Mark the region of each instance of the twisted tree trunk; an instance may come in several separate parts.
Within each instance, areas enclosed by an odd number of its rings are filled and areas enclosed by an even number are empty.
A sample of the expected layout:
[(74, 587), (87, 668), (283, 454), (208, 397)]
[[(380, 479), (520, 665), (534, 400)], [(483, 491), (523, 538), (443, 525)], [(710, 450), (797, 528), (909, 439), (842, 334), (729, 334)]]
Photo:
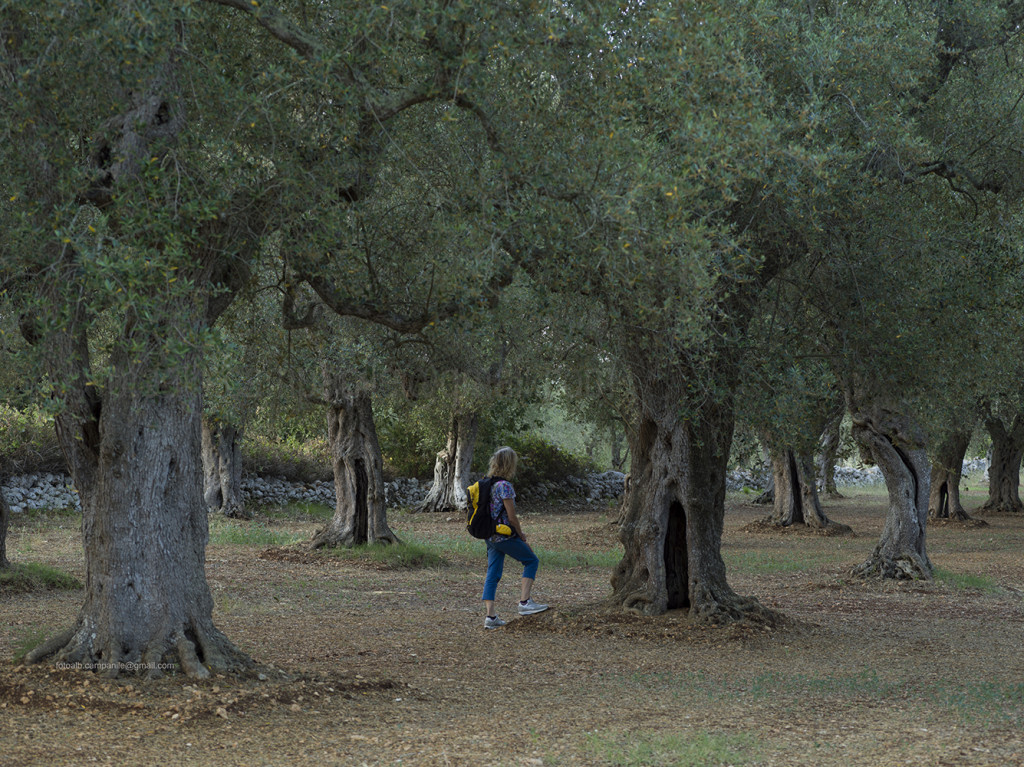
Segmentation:
[(1024, 415), (1017, 413), (1008, 428), (999, 417), (990, 415), (984, 422), (992, 440), (992, 456), (989, 468), (989, 497), (979, 511), (983, 513), (1024, 513), (1024, 507), (1019, 496), (1019, 477), (1024, 449)]
[(929, 483), (928, 464), (923, 434), (911, 418), (896, 409), (889, 409), (862, 396), (851, 401), (850, 408), (853, 420), (852, 436), (868, 451), (885, 478), (889, 502), (886, 520), (879, 542), (870, 557), (854, 569), (853, 575), (900, 579), (932, 578), (932, 566), (926, 552), (926, 526), (928, 511)]
[(251, 518), (252, 514), (245, 509), (242, 496), (241, 479), (242, 462), (241, 457), (241, 431), (232, 425), (223, 421), (202, 419), (202, 457), (204, 481), (204, 498), (209, 509), (233, 518)]
[(650, 394), (658, 382), (648, 382), (648, 395), (642, 399), (639, 426), (631, 436), (632, 468), (619, 535), (626, 550), (612, 577), (614, 603), (655, 616), (671, 609), (687, 609), (696, 620), (715, 622), (739, 619), (754, 612), (765, 612), (755, 599), (737, 596), (728, 584), (720, 549), (724, 515), (725, 477), (733, 430), (733, 412), (730, 404), (706, 399), (691, 421), (679, 419), (678, 400), (662, 388), (661, 397)]
[(465, 509), (467, 502), (466, 487), (469, 483), (469, 476), (479, 424), (479, 413), (474, 413), (454, 414), (449, 427), (446, 447), (436, 454), (433, 485), (425, 498), (416, 508), (416, 512), (449, 512)]
[[(197, 352), (187, 352), (178, 365), (167, 368), (159, 339), (150, 336), (147, 349), (140, 330), (134, 330), (134, 344), (117, 346), (109, 362), (110, 375), (103, 395), (83, 379), (67, 408), (56, 417), (57, 433), (81, 499), (83, 541), (86, 565), (85, 600), (73, 627), (29, 652), (25, 658), (32, 663), (48, 658), (106, 674), (143, 673), (154, 677), (177, 664), (190, 677), (208, 677), (211, 671), (244, 669), (252, 664), (212, 623), (213, 602), (205, 575), (205, 550), (208, 539), (207, 514), (201, 492), (200, 449), (200, 367)], [(64, 336), (63, 358), (87, 359), (84, 336)], [(182, 336), (197, 331), (197, 320), (179, 327)]]
[(773, 512), (765, 521), (780, 527), (803, 525), (819, 530), (828, 529), (835, 532), (852, 532), (848, 526), (830, 520), (824, 513), (820, 503), (814, 473), (812, 456), (798, 456), (793, 449), (772, 450), (771, 456), (774, 484), (774, 501)]
[(311, 548), (330, 547), (348, 547), (378, 542), (395, 543), (399, 540), (389, 527), (386, 518), (382, 457), (373, 419), (370, 394), (356, 383), (350, 382), (345, 375), (328, 371), (325, 375), (325, 393), (328, 404), (328, 430), (335, 483), (336, 507), (332, 520), (315, 534), (310, 544)]
[(971, 431), (958, 430), (947, 433), (937, 449), (931, 468), (929, 507), (929, 516), (933, 519), (947, 519), (964, 522), (972, 521), (972, 517), (965, 511), (960, 499), (960, 485), (963, 462), (971, 437)]

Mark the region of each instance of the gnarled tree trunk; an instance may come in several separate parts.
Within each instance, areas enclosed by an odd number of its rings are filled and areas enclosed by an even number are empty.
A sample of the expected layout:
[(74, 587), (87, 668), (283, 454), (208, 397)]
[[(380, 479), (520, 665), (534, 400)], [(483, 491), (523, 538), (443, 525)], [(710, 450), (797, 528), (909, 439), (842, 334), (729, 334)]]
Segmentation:
[(848, 526), (830, 520), (822, 510), (815, 481), (812, 456), (798, 456), (793, 449), (772, 449), (771, 456), (774, 483), (774, 501), (773, 512), (765, 521), (780, 527), (803, 525), (819, 530), (829, 529), (837, 532), (851, 532)]
[(0, 569), (7, 568), (10, 564), (6, 554), (6, 539), (9, 526), (11, 511), (2, 491), (0, 491)]
[(204, 498), (209, 509), (234, 518), (251, 518), (252, 514), (245, 509), (242, 496), (241, 479), (242, 462), (241, 457), (241, 430), (226, 422), (204, 418), (202, 422), (202, 457), (204, 481)]
[(889, 409), (864, 397), (851, 400), (850, 406), (853, 422), (852, 435), (869, 453), (882, 472), (888, 492), (889, 506), (885, 523), (879, 542), (870, 557), (852, 571), (855, 575), (899, 579), (932, 577), (932, 566), (926, 552), (926, 526), (928, 511), (929, 483), (928, 463), (923, 434), (911, 418), (895, 409)]
[(446, 447), (436, 454), (433, 485), (425, 498), (416, 508), (416, 512), (448, 512), (465, 509), (467, 502), (466, 492), (479, 424), (479, 413), (454, 414), (449, 427)]
[(724, 515), (725, 477), (734, 424), (731, 406), (723, 402), (704, 401), (692, 420), (680, 420), (677, 400), (669, 395), (655, 396), (650, 393), (659, 383), (648, 382), (648, 395), (642, 399), (639, 426), (631, 436), (631, 481), (619, 534), (626, 550), (612, 577), (613, 602), (654, 616), (671, 609), (688, 609), (694, 618), (713, 622), (736, 619), (762, 609), (755, 599), (739, 597), (728, 584), (720, 549)]
[(929, 516), (933, 519), (947, 519), (965, 522), (973, 520), (962, 505), (960, 497), (960, 485), (963, 462), (971, 437), (970, 430), (955, 430), (947, 433), (940, 443), (933, 460), (931, 470), (929, 506)]
[[(85, 599), (73, 628), (32, 650), (25, 658), (32, 663), (48, 658), (113, 675), (139, 672), (156, 677), (175, 660), (188, 676), (203, 678), (215, 670), (239, 669), (252, 664), (212, 623), (213, 602), (205, 575), (205, 550), (208, 539), (207, 514), (201, 492), (200, 447), (200, 368), (194, 351), (171, 369), (166, 368), (159, 339), (149, 338), (149, 347), (139, 354), (140, 331), (136, 330), (135, 347), (119, 346), (108, 363), (112, 372), (102, 395), (84, 381), (57, 420), (57, 433), (81, 499), (86, 574)], [(63, 351), (68, 359), (87, 359), (82, 336)], [(182, 323), (181, 336), (195, 332), (197, 323)]]
[(310, 544), (312, 548), (329, 547), (348, 547), (378, 542), (395, 543), (398, 539), (388, 526), (386, 518), (382, 457), (375, 428), (369, 392), (343, 375), (327, 371), (325, 375), (325, 393), (328, 404), (328, 430), (335, 483), (336, 507), (332, 520), (315, 534)]
[(1008, 427), (999, 417), (991, 415), (985, 419), (985, 426), (992, 439), (992, 454), (989, 470), (989, 497), (979, 511), (983, 513), (1024, 513), (1024, 507), (1019, 496), (1019, 477), (1024, 449), (1024, 415), (1017, 413)]

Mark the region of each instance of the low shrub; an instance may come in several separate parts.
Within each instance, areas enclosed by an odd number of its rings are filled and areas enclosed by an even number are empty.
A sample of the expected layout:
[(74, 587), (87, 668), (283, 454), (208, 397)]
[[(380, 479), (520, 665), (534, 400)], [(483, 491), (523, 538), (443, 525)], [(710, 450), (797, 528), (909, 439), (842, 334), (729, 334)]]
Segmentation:
[(329, 548), (320, 550), (323, 556), (364, 562), (385, 569), (410, 569), (433, 568), (445, 566), (447, 562), (431, 545), (414, 542), (404, 541), (396, 544), (376, 543), (363, 546)]
[[(566, 477), (581, 476), (597, 471), (596, 465), (585, 457), (577, 455), (553, 443), (534, 433), (529, 432), (510, 436), (506, 444), (514, 449), (519, 457), (516, 479), (516, 485), (524, 488), (547, 482), (556, 482)], [(480, 456), (482, 472), (486, 470), (490, 452)]]
[(5, 476), (32, 473), (62, 473), (67, 471), (63, 453), (57, 439), (52, 416), (35, 407), (18, 409), (0, 403), (0, 476)]
[(0, 593), (25, 593), (44, 590), (75, 590), (83, 588), (83, 584), (75, 577), (59, 569), (38, 563), (12, 563), (8, 568), (0, 569)]
[(242, 458), (243, 470), (246, 474), (270, 477), (281, 477), (289, 481), (302, 482), (329, 481), (333, 479), (329, 446), (325, 439), (301, 441), (297, 439), (273, 440), (257, 436), (252, 438), (247, 436), (242, 443)]

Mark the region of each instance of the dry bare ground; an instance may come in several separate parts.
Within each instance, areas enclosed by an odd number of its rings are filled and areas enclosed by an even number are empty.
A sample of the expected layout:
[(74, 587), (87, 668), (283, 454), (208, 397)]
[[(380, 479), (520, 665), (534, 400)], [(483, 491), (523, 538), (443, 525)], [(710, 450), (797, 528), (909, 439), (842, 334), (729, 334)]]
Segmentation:
[[(852, 582), (845, 573), (870, 553), (883, 523), (883, 497), (867, 493), (827, 504), (828, 516), (854, 527), (854, 538), (743, 531), (767, 511), (733, 500), (727, 513), (723, 549), (733, 587), (788, 617), (777, 626), (694, 627), (679, 613), (651, 619), (604, 609), (616, 543), (606, 509), (555, 507), (523, 509), (526, 528), (543, 556), (536, 597), (553, 605), (547, 613), (512, 620), (504, 630), (484, 631), (479, 596), (484, 568), (482, 544), (470, 544), (456, 519), (396, 513), (389, 517), (398, 534), (443, 548), (445, 565), (402, 569), (306, 554), (293, 546), (213, 542), (207, 555), (218, 625), (261, 664), (260, 676), (193, 683), (175, 675), (153, 682), (113, 680), (45, 665), (25, 668), (6, 661), (36, 637), (67, 626), (77, 614), (80, 592), (48, 592), (0, 596), (0, 764), (10, 766), (67, 764), (322, 765), (1024, 765), (1024, 518), (991, 516), (986, 528), (935, 527), (929, 531), (929, 551), (941, 577), (931, 583)], [(13, 527), (9, 549), (14, 560), (45, 562), (84, 576), (74, 520), (62, 517)], [(267, 530), (308, 538), (316, 523), (275, 518), (264, 520)], [(509, 566), (499, 594), (500, 612), (512, 619), (518, 571)]]

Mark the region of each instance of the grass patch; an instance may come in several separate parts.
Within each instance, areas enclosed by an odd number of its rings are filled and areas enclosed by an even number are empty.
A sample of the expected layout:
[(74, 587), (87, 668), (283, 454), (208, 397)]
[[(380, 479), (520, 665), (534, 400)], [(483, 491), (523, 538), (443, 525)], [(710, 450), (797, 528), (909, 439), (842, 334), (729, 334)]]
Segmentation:
[(935, 580), (955, 588), (977, 590), (988, 593), (994, 593), (998, 591), (998, 585), (995, 580), (987, 576), (967, 573), (955, 573), (935, 566), (933, 573)]
[(43, 629), (31, 629), (19, 635), (14, 644), (12, 659), (16, 663), (22, 662), (27, 654), (33, 649), (41, 644), (51, 636), (56, 634), (57, 630)]
[(447, 561), (437, 552), (435, 546), (404, 540), (396, 544), (377, 543), (355, 547), (343, 547), (322, 549), (321, 552), (326, 556), (341, 559), (368, 562), (391, 569), (412, 569), (441, 567), (447, 565)]
[(209, 524), (210, 532), (209, 544), (229, 544), (253, 546), (285, 546), (295, 543), (304, 538), (302, 535), (273, 530), (263, 523), (229, 520), (222, 517), (212, 517)]
[[(540, 560), (541, 568), (564, 569), (580, 567), (614, 568), (622, 558), (622, 552), (617, 550), (601, 551), (586, 551), (582, 552), (565, 549), (554, 549), (539, 547), (532, 547)], [(420, 545), (439, 553), (474, 559), (486, 559), (485, 543), (466, 536), (450, 536), (423, 538), (411, 533), (398, 533), (405, 540)]]
[(269, 519), (275, 520), (309, 522), (321, 522), (329, 520), (333, 517), (334, 509), (324, 504), (302, 501), (297, 501), (284, 504), (268, 506), (261, 506), (254, 509), (256, 513)]
[(925, 696), (935, 703), (956, 713), (966, 724), (983, 723), (1002, 721), (1020, 726), (1024, 720), (1024, 683), (1008, 684), (985, 681), (964, 684), (942, 683), (930, 687)]
[(709, 701), (735, 698), (740, 695), (747, 699), (760, 700), (804, 696), (808, 694), (829, 697), (869, 697), (877, 699), (895, 697), (905, 690), (906, 684), (885, 681), (871, 667), (852, 672), (819, 676), (800, 674), (786, 674), (772, 671), (752, 677), (712, 677), (703, 673), (689, 672), (682, 674), (654, 673), (634, 673), (628, 677), (628, 685), (636, 689), (657, 691), (675, 699), (705, 699)]
[(832, 562), (834, 558), (829, 554), (812, 554), (808, 553), (796, 554), (785, 552), (760, 550), (756, 551), (735, 551), (723, 550), (722, 553), (726, 566), (729, 571), (747, 574), (769, 574), (793, 572), (802, 572), (814, 569), (824, 564)]
[(14, 563), (8, 568), (0, 570), (0, 593), (24, 593), (45, 590), (75, 590), (83, 588), (83, 584), (76, 578), (70, 574), (56, 568), (37, 563)]
[(755, 737), (745, 734), (736, 735), (698, 731), (690, 734), (674, 734), (664, 735), (640, 732), (614, 735), (596, 733), (588, 736), (587, 747), (596, 762), (622, 767), (690, 767), (718, 765), (744, 765), (756, 758), (759, 742)]
[(591, 567), (611, 569), (617, 566), (623, 555), (621, 550), (597, 551), (585, 551), (581, 552), (562, 549), (549, 549), (538, 547), (534, 549), (541, 562), (541, 566), (559, 569), (569, 569), (575, 567)]

